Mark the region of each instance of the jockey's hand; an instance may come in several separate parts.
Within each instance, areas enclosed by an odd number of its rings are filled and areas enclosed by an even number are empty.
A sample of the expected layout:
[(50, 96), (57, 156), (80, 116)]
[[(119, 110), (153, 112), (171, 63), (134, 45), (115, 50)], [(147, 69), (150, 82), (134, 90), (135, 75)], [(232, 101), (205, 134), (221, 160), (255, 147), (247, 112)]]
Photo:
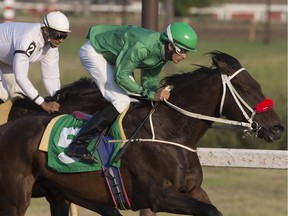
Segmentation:
[(169, 90), (165, 89), (165, 87), (158, 89), (155, 94), (153, 101), (163, 101), (164, 99), (168, 100), (170, 96), (170, 94)]
[(42, 109), (49, 113), (51, 113), (58, 112), (60, 108), (60, 104), (59, 104), (56, 102), (48, 102), (48, 103), (44, 101), (41, 105), (40, 105)]

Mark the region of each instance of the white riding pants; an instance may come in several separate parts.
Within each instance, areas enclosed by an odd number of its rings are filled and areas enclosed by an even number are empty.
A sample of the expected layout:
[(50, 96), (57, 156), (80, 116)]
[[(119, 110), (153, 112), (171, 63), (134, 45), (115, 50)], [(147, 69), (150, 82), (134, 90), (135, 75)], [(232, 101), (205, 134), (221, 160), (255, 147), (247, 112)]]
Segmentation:
[(0, 70), (1, 78), (2, 82), (0, 82), (0, 98), (4, 101), (5, 101), (9, 98), (12, 99), (20, 95), (18, 94), (20, 93), (24, 94), (24, 93), (17, 83), (15, 79), (15, 78), (12, 67), (11, 65), (8, 65), (2, 62), (0, 62)]
[(95, 50), (89, 40), (80, 48), (79, 57), (80, 55), (80, 60), (86, 71), (90, 74), (97, 85), (102, 94), (106, 100), (112, 103), (119, 113), (123, 112), (130, 104), (130, 99), (126, 91), (119, 86), (114, 80), (114, 66), (107, 62), (105, 58)]

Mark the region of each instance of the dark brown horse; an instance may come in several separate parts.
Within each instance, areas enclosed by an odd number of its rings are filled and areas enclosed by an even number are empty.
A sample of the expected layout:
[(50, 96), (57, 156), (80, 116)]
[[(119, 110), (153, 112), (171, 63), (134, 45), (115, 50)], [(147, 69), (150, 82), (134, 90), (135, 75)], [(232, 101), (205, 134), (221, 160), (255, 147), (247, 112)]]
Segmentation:
[[(153, 115), (153, 131), (148, 120), (134, 138), (150, 139), (155, 134), (154, 140), (131, 143), (121, 160), (121, 168), (122, 176), (133, 210), (149, 208), (156, 212), (169, 212), (177, 214), (211, 216), (217, 216), (222, 215), (210, 201), (207, 195), (201, 186), (202, 180), (202, 170), (197, 153), (191, 151), (197, 147), (197, 142), (221, 113), (235, 124), (239, 124), (247, 128), (250, 133), (256, 133), (258, 138), (262, 138), (268, 142), (280, 139), (283, 129), (279, 118), (273, 109), (256, 106), (261, 102), (265, 99), (260, 86), (249, 74), (234, 57), (220, 52), (211, 53), (214, 67), (210, 68), (202, 67), (193, 72), (166, 78), (163, 84), (173, 86), (169, 102), (177, 106), (172, 108), (173, 105), (166, 103), (160, 103)], [(101, 172), (64, 174), (56, 172), (47, 167), (47, 154), (37, 150), (40, 140), (46, 126), (53, 117), (47, 115), (35, 115), (14, 120), (0, 127), (0, 192), (0, 215), (18, 216), (24, 215), (30, 201), (34, 182), (40, 177), (50, 182), (57, 190), (60, 197), (87, 208), (96, 211), (95, 206), (109, 207), (114, 205), (106, 184)], [(129, 111), (122, 122), (128, 138), (136, 128), (152, 107), (144, 105)], [(183, 145), (181, 147), (157, 142), (160, 140)], [(216, 117), (206, 121), (207, 117)], [(232, 91), (228, 88), (231, 83)], [(202, 115), (194, 115), (198, 112)], [(228, 83), (226, 86), (221, 83)]]

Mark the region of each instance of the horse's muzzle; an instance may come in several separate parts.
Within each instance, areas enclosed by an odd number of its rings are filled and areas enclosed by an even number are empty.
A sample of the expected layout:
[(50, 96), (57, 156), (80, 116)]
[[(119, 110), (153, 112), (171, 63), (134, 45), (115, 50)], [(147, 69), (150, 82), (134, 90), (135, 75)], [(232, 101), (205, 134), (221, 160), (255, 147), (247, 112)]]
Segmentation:
[(263, 127), (257, 132), (257, 137), (261, 139), (263, 138), (266, 142), (272, 142), (281, 138), (282, 132), (284, 131), (284, 127), (281, 125), (274, 125), (274, 126), (267, 129)]

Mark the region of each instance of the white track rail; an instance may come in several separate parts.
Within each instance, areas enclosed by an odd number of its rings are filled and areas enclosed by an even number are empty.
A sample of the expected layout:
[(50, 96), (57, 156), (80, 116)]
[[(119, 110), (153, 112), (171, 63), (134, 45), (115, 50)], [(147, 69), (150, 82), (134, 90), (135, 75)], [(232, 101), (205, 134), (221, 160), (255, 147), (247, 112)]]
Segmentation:
[(197, 152), (202, 166), (206, 166), (221, 167), (235, 167), (258, 168), (279, 169), (287, 169), (288, 165), (288, 152), (279, 150), (269, 150), (235, 149), (213, 148), (198, 148)]

